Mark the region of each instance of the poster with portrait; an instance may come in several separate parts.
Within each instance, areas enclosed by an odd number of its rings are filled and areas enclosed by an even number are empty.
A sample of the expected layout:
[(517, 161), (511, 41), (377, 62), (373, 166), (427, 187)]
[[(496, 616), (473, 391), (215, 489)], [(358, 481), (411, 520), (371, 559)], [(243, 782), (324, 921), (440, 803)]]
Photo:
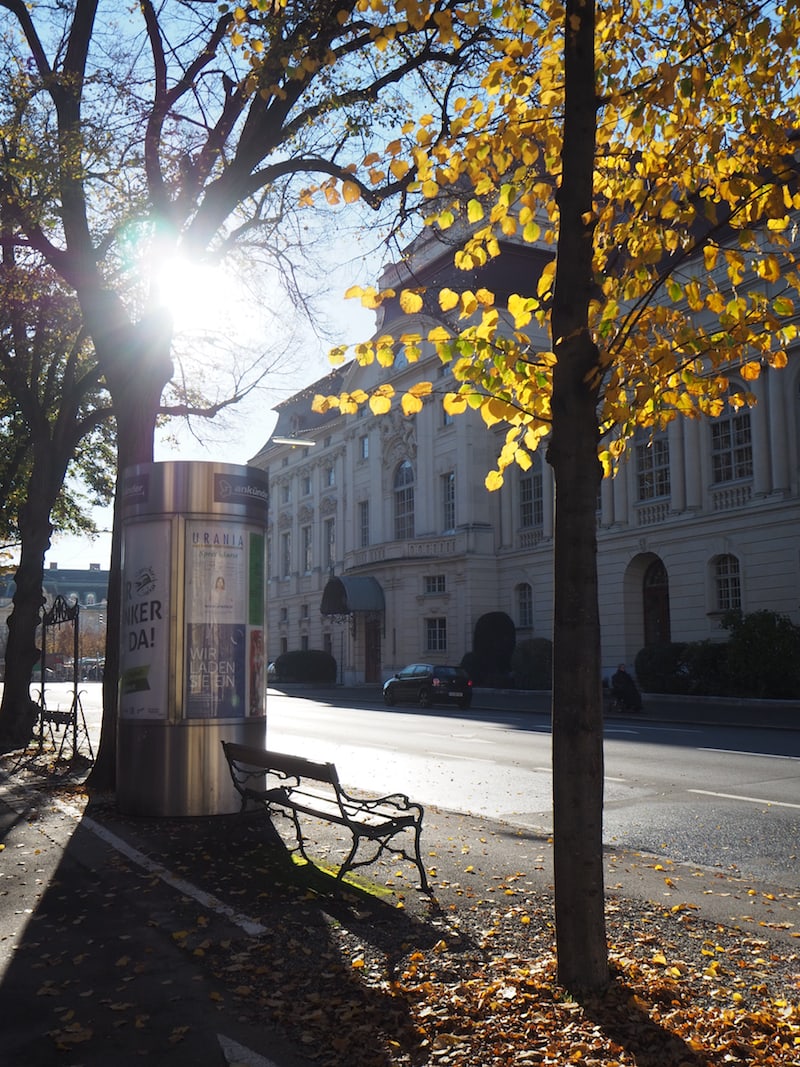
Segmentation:
[(187, 718), (231, 718), (263, 713), (254, 686), (258, 685), (259, 632), (263, 647), (263, 611), (254, 619), (252, 607), (254, 600), (253, 582), (264, 581), (258, 577), (263, 567), (252, 562), (253, 531), (236, 521), (194, 520), (186, 524), (186, 573), (185, 586), (186, 680), (185, 705)]

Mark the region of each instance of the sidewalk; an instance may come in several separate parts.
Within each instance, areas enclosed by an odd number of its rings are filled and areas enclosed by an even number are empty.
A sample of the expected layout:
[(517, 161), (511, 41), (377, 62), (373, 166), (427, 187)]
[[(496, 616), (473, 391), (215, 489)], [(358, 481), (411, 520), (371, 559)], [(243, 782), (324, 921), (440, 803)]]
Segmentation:
[[(552, 952), (552, 845), (546, 837), (505, 824), (427, 808), (422, 848), (438, 903), (436, 907), (414, 887), (414, 867), (388, 857), (364, 870), (365, 881), (344, 890), (322, 871), (295, 868), (269, 840), (263, 815), (183, 819), (135, 819), (119, 815), (111, 797), (85, 798), (80, 785), (89, 763), (82, 757), (59, 764), (60, 778), (48, 773), (47, 759), (29, 751), (24, 761), (8, 757), (0, 763), (0, 1012), (4, 1020), (1, 1062), (29, 1067), (130, 1067), (148, 1057), (165, 1067), (381, 1067), (522, 1062), (487, 1058), (480, 1026), (460, 1036), (472, 1049), (467, 1060), (456, 1058), (455, 1034), (469, 1021), (470, 992), (483, 982), (493, 1018), (515, 1008), (520, 966), (532, 974)], [(767, 886), (728, 877), (723, 870), (680, 866), (647, 855), (608, 851), (606, 859), (609, 941), (615, 955), (641, 953), (640, 968), (658, 955), (685, 970), (696, 953), (703, 968), (723, 964), (741, 988), (745, 1010), (757, 985), (785, 998), (797, 978), (798, 897), (794, 887)], [(314, 823), (307, 826), (310, 853), (322, 863), (339, 855), (341, 841), (331, 829)], [(99, 705), (86, 696), (83, 708), (94, 732), (99, 726)], [(714, 986), (706, 976), (690, 998), (693, 1004)], [(452, 1013), (445, 1019), (445, 990)]]

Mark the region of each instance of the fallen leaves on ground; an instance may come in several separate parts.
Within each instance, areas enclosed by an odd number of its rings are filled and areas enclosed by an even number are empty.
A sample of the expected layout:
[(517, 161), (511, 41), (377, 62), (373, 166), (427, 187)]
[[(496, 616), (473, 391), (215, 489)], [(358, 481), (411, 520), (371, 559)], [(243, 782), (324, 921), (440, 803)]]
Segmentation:
[[(647, 904), (610, 893), (607, 914), (613, 982), (605, 996), (576, 1000), (557, 984), (551, 894), (524, 870), (498, 870), (485, 836), (459, 838), (430, 856), (439, 902), (435, 908), (412, 888), (414, 875), (391, 855), (364, 872), (381, 885), (344, 887), (318, 869), (295, 867), (265, 835), (261, 821), (161, 821), (151, 834), (146, 820), (124, 820), (109, 807), (106, 813), (112, 825), (157, 862), (264, 925), (264, 934), (250, 937), (116, 856), (108, 872), (148, 913), (149, 956), (142, 951), (142, 931), (133, 929), (106, 950), (114, 995), (89, 998), (81, 978), (97, 945), (90, 939), (69, 959), (55, 955), (51, 933), (59, 928), (59, 899), (41, 942), (28, 942), (28, 953), (40, 952), (45, 972), (37, 990), (51, 1012), (50, 1039), (60, 1051), (100, 1043), (114, 1030), (150, 1031), (156, 1024), (136, 997), (141, 982), (151, 983), (160, 941), (191, 963), (209, 1010), (267, 1031), (278, 1030), (318, 1067), (518, 1067), (578, 1064), (601, 1067), (795, 1067), (800, 1061), (800, 967), (792, 942), (708, 922), (691, 903)], [(160, 1020), (168, 1045), (182, 1044), (190, 1033), (181, 988), (169, 993), (176, 1009)], [(336, 841), (320, 832), (309, 848), (323, 866), (336, 862)], [(101, 908), (81, 917), (87, 925), (118, 904), (107, 892)], [(529, 842), (531, 872), (542, 869), (543, 855)], [(103, 821), (103, 805), (93, 805), (92, 816)]]

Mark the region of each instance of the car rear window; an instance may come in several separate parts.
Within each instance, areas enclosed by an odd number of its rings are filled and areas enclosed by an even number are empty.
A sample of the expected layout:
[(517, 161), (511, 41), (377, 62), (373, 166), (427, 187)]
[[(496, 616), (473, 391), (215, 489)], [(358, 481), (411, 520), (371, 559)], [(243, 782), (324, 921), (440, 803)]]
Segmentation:
[(444, 680), (463, 682), (466, 680), (466, 674), (463, 670), (452, 668), (436, 668), (435, 672), (436, 676)]

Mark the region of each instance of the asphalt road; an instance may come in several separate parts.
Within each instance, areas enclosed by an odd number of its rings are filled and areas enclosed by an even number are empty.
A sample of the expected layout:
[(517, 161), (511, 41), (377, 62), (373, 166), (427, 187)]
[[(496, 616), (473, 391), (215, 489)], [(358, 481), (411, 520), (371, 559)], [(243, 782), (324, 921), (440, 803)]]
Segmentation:
[[(605, 720), (605, 836), (607, 844), (766, 881), (792, 891), (796, 890), (800, 833), (800, 727), (800, 713), (795, 706), (728, 704), (646, 698), (644, 715)], [(329, 690), (268, 690), (267, 745), (335, 762), (346, 785), (385, 792), (398, 790), (439, 809), (496, 818), (514, 825), (546, 832), (551, 828), (550, 728), (547, 695), (478, 691), (470, 712), (445, 707), (424, 711), (413, 706), (384, 707), (377, 688), (333, 688)], [(81, 685), (82, 706), (95, 754), (99, 738), (101, 711), (101, 683)], [(48, 708), (70, 707), (71, 685), (48, 686)], [(87, 740), (78, 738), (85, 753)]]
[[(605, 836), (607, 844), (665, 856), (674, 861), (698, 864), (796, 889), (800, 830), (800, 731), (695, 723), (669, 723), (621, 719), (606, 722)], [(334, 761), (344, 782), (371, 790), (401, 790), (428, 805), (500, 819), (515, 825), (547, 831), (552, 826), (549, 717), (535, 712), (432, 710), (423, 712), (411, 707), (387, 709), (373, 700), (354, 706), (344, 693), (342, 703), (269, 691), (267, 733), (269, 747)]]

